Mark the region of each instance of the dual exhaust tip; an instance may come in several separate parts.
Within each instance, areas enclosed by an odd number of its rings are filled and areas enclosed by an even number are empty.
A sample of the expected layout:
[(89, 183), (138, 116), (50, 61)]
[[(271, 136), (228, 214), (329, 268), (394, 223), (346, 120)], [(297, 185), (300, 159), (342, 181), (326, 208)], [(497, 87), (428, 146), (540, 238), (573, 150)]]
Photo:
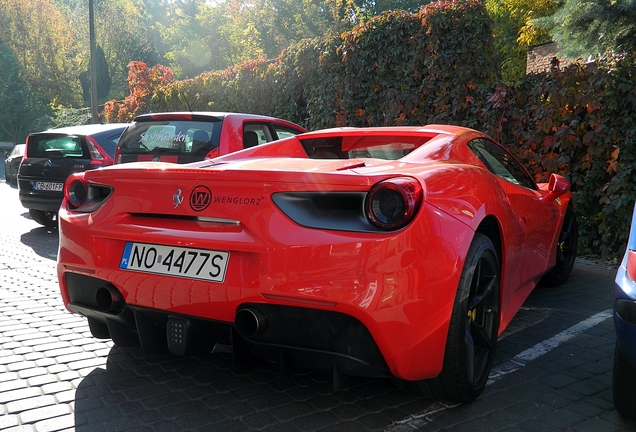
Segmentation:
[(242, 337), (246, 339), (250, 339), (263, 334), (267, 331), (268, 325), (268, 321), (266, 316), (263, 312), (256, 308), (250, 307), (239, 309), (236, 315), (234, 324), (237, 332)]
[[(268, 330), (268, 320), (265, 314), (257, 308), (251, 307), (239, 309), (236, 315), (234, 324), (236, 329), (240, 336), (246, 339), (250, 339), (263, 334)], [(125, 305), (125, 301), (122, 294), (113, 286), (109, 284), (101, 287), (96, 291), (95, 298), (96, 305), (100, 311), (108, 313), (116, 313), (122, 310)]]
[(95, 292), (95, 301), (97, 306), (100, 311), (108, 313), (116, 313), (122, 310), (125, 305), (125, 303), (122, 293), (113, 286), (109, 284), (101, 287)]

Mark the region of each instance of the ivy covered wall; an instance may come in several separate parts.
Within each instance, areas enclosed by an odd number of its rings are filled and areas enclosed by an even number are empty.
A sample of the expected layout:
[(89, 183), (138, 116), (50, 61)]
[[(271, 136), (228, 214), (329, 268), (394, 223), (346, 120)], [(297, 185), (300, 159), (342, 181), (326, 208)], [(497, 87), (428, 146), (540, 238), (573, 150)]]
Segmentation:
[(475, 0), (451, 0), (428, 4), (415, 13), (396, 11), (382, 14), (346, 33), (329, 38), (306, 40), (287, 49), (275, 61), (257, 60), (239, 64), (225, 70), (207, 72), (193, 79), (158, 84), (133, 103), (109, 103), (105, 112), (106, 121), (127, 120), (142, 112), (193, 110), (248, 112), (286, 118), (311, 130), (337, 126), (419, 125), (434, 123), (458, 124), (481, 130), (504, 144), (523, 161), (539, 182), (545, 180), (550, 172), (558, 172), (570, 179), (575, 195), (574, 201), (580, 224), (580, 253), (619, 256), (625, 245), (636, 193), (636, 183), (630, 180), (636, 161), (635, 134), (636, 84), (636, 57), (614, 56), (600, 58), (592, 65), (577, 64), (540, 74), (528, 75), (517, 83), (506, 85), (499, 80), (499, 61), (493, 51), (492, 23), (481, 3)]

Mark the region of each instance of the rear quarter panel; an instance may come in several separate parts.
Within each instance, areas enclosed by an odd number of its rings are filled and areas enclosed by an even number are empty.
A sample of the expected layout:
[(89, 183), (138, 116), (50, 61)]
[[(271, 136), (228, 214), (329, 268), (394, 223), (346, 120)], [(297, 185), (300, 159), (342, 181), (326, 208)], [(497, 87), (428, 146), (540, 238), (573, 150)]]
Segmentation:
[[(525, 230), (518, 218), (512, 210), (508, 197), (501, 183), (506, 181), (497, 178), (484, 169), (470, 165), (449, 165), (424, 173), (423, 180), (426, 185), (426, 199), (428, 203), (452, 216), (470, 228), (471, 232), (475, 233), (486, 217), (494, 217), (500, 230), (501, 293), (501, 319), (500, 334), (520, 307), (522, 301), (513, 301), (516, 292), (523, 284), (522, 273), (524, 250)], [(461, 256), (465, 257), (472, 238), (463, 241)], [(448, 229), (445, 235), (452, 239), (453, 233)]]
[(293, 129), (298, 130), (299, 134), (306, 131), (300, 128), (296, 125), (292, 123), (277, 119), (268, 120), (261, 117), (255, 117), (247, 115), (232, 114), (228, 114), (225, 118), (222, 126), (220, 142), (220, 155), (225, 155), (239, 151), (244, 149), (243, 130), (245, 123), (273, 123)]

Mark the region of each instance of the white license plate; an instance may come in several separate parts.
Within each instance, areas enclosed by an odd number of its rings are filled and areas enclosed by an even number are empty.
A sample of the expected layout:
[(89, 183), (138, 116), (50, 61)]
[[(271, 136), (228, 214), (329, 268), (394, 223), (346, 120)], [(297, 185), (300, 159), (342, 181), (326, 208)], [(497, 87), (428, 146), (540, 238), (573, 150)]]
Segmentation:
[(64, 183), (50, 182), (33, 182), (33, 190), (44, 191), (55, 191), (59, 192), (63, 191), (63, 189)]
[(127, 242), (125, 246), (120, 264), (121, 269), (189, 278), (217, 282), (224, 282), (229, 256), (229, 252), (166, 246), (161, 245)]

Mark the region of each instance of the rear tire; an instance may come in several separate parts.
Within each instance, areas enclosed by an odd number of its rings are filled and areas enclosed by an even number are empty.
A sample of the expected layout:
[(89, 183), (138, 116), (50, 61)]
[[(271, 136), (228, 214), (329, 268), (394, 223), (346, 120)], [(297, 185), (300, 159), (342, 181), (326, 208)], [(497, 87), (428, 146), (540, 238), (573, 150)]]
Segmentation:
[(499, 277), (500, 271), (496, 251), (491, 241), (486, 235), (476, 233), (467, 255), (454, 302), (446, 345), (442, 372), (436, 378), (414, 382), (403, 381), (400, 387), (424, 396), (433, 397), (443, 402), (452, 403), (460, 403), (473, 401), (480, 395), (486, 384), (494, 357), (498, 335), (500, 311), (499, 300)]
[(47, 227), (52, 228), (57, 227), (58, 223), (57, 216), (57, 212), (51, 212), (31, 209), (30, 208), (29, 213), (32, 219), (39, 224)]
[(613, 396), (615, 408), (620, 415), (626, 418), (632, 419), (636, 419), (636, 368), (633, 367), (622, 354), (616, 343), (614, 358), (613, 369)]
[(564, 219), (557, 245), (556, 258), (556, 266), (542, 277), (542, 283), (547, 286), (554, 287), (564, 284), (568, 279), (573, 269), (576, 257), (578, 242), (578, 225), (574, 211), (572, 207), (568, 206)]

